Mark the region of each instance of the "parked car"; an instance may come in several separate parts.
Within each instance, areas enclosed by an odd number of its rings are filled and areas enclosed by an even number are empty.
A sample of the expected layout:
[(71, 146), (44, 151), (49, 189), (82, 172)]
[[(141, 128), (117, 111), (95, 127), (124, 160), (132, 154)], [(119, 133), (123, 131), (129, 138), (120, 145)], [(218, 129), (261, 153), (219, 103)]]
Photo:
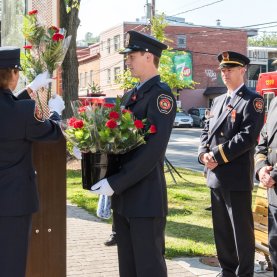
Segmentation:
[(193, 125), (198, 127), (203, 128), (205, 123), (205, 115), (207, 110), (208, 112), (209, 108), (206, 108), (202, 107), (200, 108), (191, 108), (188, 110), (188, 114), (193, 118)]
[(174, 122), (174, 127), (193, 127), (193, 119), (190, 115), (183, 111), (184, 112), (177, 112), (176, 115)]

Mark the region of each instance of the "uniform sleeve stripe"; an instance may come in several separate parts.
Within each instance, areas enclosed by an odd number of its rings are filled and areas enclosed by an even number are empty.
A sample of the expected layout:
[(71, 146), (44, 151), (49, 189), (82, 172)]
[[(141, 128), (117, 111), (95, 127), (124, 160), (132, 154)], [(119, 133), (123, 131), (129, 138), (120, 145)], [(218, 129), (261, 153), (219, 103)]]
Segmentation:
[(223, 150), (222, 144), (221, 144), (217, 147), (219, 147), (219, 151), (224, 162), (227, 163), (229, 162)]
[(265, 158), (259, 157), (261, 158), (255, 159), (255, 166), (258, 162), (262, 161), (265, 161), (267, 159)]

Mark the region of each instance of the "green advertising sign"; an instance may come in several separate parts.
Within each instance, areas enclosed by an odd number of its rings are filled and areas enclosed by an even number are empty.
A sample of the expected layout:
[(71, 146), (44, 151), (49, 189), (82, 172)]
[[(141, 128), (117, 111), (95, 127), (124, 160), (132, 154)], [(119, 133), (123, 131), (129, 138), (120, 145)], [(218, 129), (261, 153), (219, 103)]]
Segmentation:
[(183, 51), (175, 51), (173, 52), (168, 52), (168, 54), (172, 60), (173, 65), (172, 66), (172, 72), (176, 73), (179, 79), (182, 80), (189, 82), (192, 82), (192, 60), (191, 53)]

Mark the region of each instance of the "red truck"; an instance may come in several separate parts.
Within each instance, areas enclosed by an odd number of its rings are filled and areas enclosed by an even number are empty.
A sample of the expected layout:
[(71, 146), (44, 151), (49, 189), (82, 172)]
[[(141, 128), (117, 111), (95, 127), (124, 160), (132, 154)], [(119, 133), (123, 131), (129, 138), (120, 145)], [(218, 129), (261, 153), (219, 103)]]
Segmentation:
[(260, 73), (259, 76), (258, 81), (256, 86), (256, 90), (259, 94), (263, 96), (265, 104), (265, 113), (267, 114), (271, 100), (276, 96), (277, 96), (277, 71), (272, 72)]

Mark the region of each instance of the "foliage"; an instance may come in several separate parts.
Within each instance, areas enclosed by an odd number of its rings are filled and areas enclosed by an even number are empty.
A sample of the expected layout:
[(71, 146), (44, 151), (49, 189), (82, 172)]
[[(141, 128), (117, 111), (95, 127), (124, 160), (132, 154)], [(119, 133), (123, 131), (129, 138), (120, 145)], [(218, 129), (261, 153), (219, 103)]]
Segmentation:
[(254, 37), (249, 38), (248, 40), (248, 44), (249, 46), (266, 47), (277, 47), (277, 34), (268, 34), (264, 32), (261, 35)]
[[(175, 175), (177, 184), (175, 184), (169, 172), (165, 173), (168, 186), (168, 191), (169, 213), (167, 218), (166, 233), (166, 257), (171, 258), (179, 256), (204, 256), (215, 255), (215, 249), (213, 235), (211, 216), (211, 212), (205, 210), (210, 204), (210, 198), (209, 189), (205, 186), (205, 181), (201, 173), (178, 168), (177, 171), (187, 180), (184, 180)], [(68, 170), (67, 184), (67, 196), (70, 201), (85, 209), (96, 216), (98, 197), (82, 189), (81, 180), (81, 175), (80, 171)], [(111, 223), (111, 219), (107, 222)]]
[(90, 83), (88, 83), (88, 87), (89, 87), (91, 93), (99, 93), (100, 91), (100, 86), (93, 81), (92, 81), (91, 85)]
[(97, 152), (119, 154), (127, 152), (145, 143), (145, 136), (156, 131), (155, 126), (150, 124), (145, 120), (141, 120), (135, 119), (132, 113), (128, 110), (121, 108), (120, 103), (120, 99), (118, 98), (115, 105), (106, 103), (102, 104), (96, 104), (81, 106), (79, 101), (73, 104), (75, 116), (67, 120), (62, 123), (62, 129), (66, 138), (82, 152), (86, 152), (90, 151), (93, 153)]
[(79, 11), (80, 7), (80, 4), (81, 0), (64, 0), (66, 7), (67, 14), (68, 13), (70, 13), (72, 9), (78, 9)]
[(139, 79), (134, 77), (132, 77), (131, 72), (129, 69), (126, 69), (122, 74), (118, 74), (117, 78), (115, 79), (116, 83), (120, 84), (120, 88), (125, 90), (129, 90), (133, 88), (139, 81)]
[(100, 38), (99, 36), (94, 37), (93, 34), (94, 33), (88, 32), (85, 34), (85, 42), (88, 44), (93, 44), (99, 42)]
[[(173, 71), (174, 63), (172, 57), (173, 54), (177, 54), (181, 55), (185, 53), (184, 51), (176, 51), (172, 52), (172, 48), (167, 50), (164, 50), (160, 59), (159, 70), (160, 75), (162, 81), (167, 83), (172, 90), (177, 89), (190, 88), (192, 89), (196, 83), (193, 81), (189, 82), (180, 77), (180, 75)], [(165, 29), (168, 24), (165, 20), (165, 15), (163, 14), (153, 18), (151, 22), (151, 29), (153, 36), (162, 42), (171, 42), (167, 37), (166, 39)], [(120, 88), (127, 90), (133, 88), (138, 81), (138, 79), (131, 76), (131, 72), (127, 69), (121, 74), (117, 78), (116, 82), (121, 85)]]
[(67, 48), (70, 41), (70, 37), (65, 39), (65, 30), (52, 26), (48, 27), (40, 23), (37, 16), (38, 12), (37, 10), (31, 10), (28, 14), (24, 16), (22, 32), (24, 37), (29, 44), (25, 46), (25, 54), (23, 51), (21, 54), (23, 72), (29, 82), (33, 80), (36, 76), (44, 71), (48, 70), (48, 71), (52, 77), (53, 72), (62, 62), (66, 53)]

